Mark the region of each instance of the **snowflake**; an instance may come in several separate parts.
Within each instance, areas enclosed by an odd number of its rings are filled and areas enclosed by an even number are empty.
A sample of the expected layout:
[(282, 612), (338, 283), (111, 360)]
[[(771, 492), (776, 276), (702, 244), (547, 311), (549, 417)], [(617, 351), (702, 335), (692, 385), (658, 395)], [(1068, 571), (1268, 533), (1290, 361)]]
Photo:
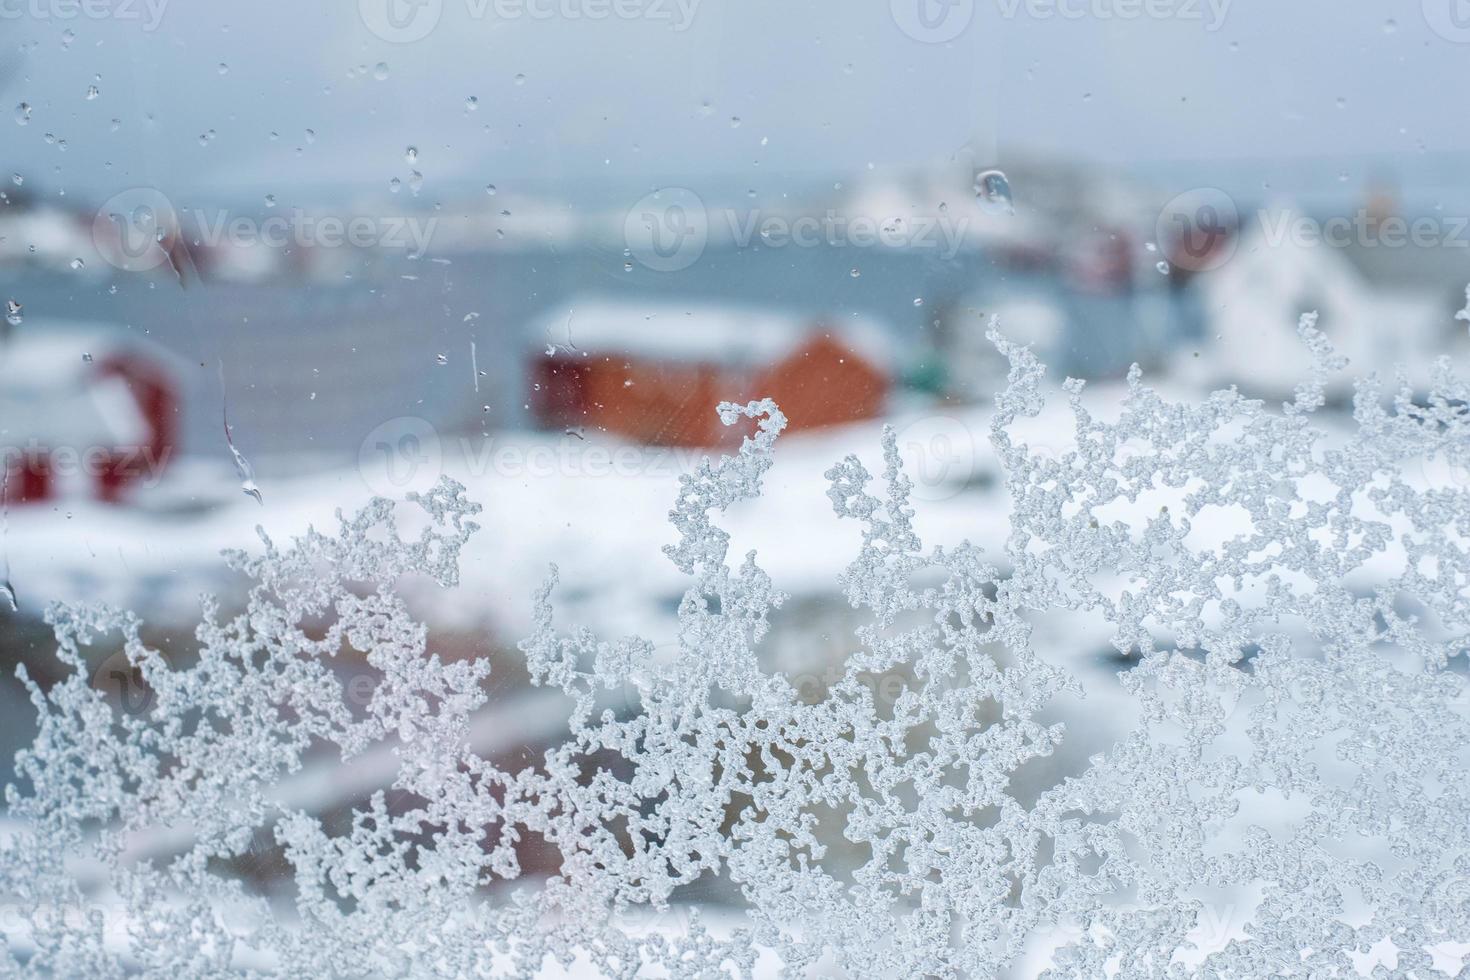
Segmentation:
[[(840, 675), (814, 700), (760, 662), (761, 642), (784, 598), (750, 553), (734, 566), (720, 513), (759, 492), (786, 420), (770, 400), (718, 407), (725, 424), (756, 423), (738, 452), (682, 476), (671, 518), (678, 537), (665, 554), (691, 581), (680, 605), (677, 649), (559, 629), (553, 617), (556, 570), (534, 596), (535, 629), (519, 646), (533, 682), (561, 691), (572, 703), (565, 739), (518, 769), (472, 752), (467, 731), (490, 695), (488, 659), (441, 660), (393, 587), (406, 574), (451, 587), (478, 508), (451, 479), (411, 501), (425, 525), (416, 538), (401, 533), (394, 504), (378, 499), (335, 531), (225, 558), (254, 582), (245, 610), (229, 619), (206, 598), (194, 662), (177, 668), (143, 642), (139, 620), (125, 612), (70, 605), (48, 611), (68, 676), (45, 692), (19, 669), (41, 718), (35, 745), (19, 754), (0, 866), (8, 912), (0, 961), (10, 975), (529, 976), (556, 964), (616, 976), (804, 976), (832, 966), (853, 977), (993, 976), (1042, 947), (1050, 976), (1470, 976), (1470, 795), (1465, 658), (1470, 638), (1470, 490), (1414, 475), (1470, 465), (1470, 390), (1442, 361), (1428, 399), (1359, 382), (1350, 434), (1317, 424), (1327, 375), (1342, 366), (1308, 315), (1299, 328), (1317, 367), (1280, 412), (1228, 390), (1190, 406), (1166, 402), (1133, 369), (1117, 421), (1094, 419), (1070, 378), (1071, 448), (1058, 456), (1015, 442), (1013, 423), (1044, 408), (1043, 368), (1029, 350), (990, 334), (1012, 367), (990, 431), (1014, 514), (1005, 553), (992, 558), (970, 543), (924, 547), (893, 433), (885, 431), (879, 480), (852, 456), (827, 472), (834, 513), (861, 526), (862, 546), (836, 586), (864, 616)], [(1034, 624), (1048, 616), (1100, 620), (1127, 664), (1115, 680), (1137, 723), (1074, 767), (1057, 762), (1069, 736), (1056, 705), (1087, 694), (1062, 654), (1033, 644)], [(310, 814), (281, 790), (315, 753), (335, 752), (344, 764), (386, 745), (396, 763), (392, 784), (333, 814)], [(85, 650), (113, 636), (153, 695), (143, 711), (123, 712), (89, 684)], [(739, 898), (740, 923), (722, 928), (688, 909), (687, 890), (717, 882)], [(366, 698), (347, 692), (334, 660), (360, 656), (377, 677)], [(533, 844), (556, 855), (550, 873), (521, 873)], [(280, 866), (268, 888), (241, 871), (254, 861)], [(877, 697), (871, 676), (902, 676), (896, 697)], [(677, 916), (677, 928), (648, 928), (649, 916)]]

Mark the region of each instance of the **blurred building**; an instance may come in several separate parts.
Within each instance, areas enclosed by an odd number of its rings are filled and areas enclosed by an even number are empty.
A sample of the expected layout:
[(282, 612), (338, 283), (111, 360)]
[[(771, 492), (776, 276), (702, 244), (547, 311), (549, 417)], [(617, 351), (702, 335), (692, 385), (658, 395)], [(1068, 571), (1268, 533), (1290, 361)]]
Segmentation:
[(894, 352), (885, 330), (869, 320), (846, 319), (833, 323), (735, 306), (585, 300), (543, 317), (533, 335), (543, 342), (530, 356), (531, 406), (535, 422), (547, 427), (593, 427), (651, 445), (714, 446), (730, 442), (733, 436), (712, 411), (717, 402), (773, 397), (788, 417), (790, 429), (819, 428), (878, 416), (883, 410), (896, 366)]
[(1200, 342), (1180, 351), (1175, 364), (1182, 377), (1209, 386), (1236, 384), (1249, 394), (1288, 399), (1310, 370), (1311, 355), (1296, 333), (1302, 314), (1315, 311), (1318, 325), (1338, 353), (1346, 356), (1355, 369), (1327, 379), (1327, 397), (1342, 401), (1352, 396), (1350, 377), (1372, 369), (1388, 376), (1402, 364), (1413, 387), (1427, 389), (1433, 360), (1423, 354), (1464, 349), (1464, 329), (1454, 321), (1454, 312), (1463, 304), (1465, 283), (1470, 280), (1470, 250), (1444, 245), (1388, 244), (1393, 240), (1359, 235), (1338, 245), (1294, 232), (1268, 233), (1267, 228), (1289, 230), (1303, 215), (1283, 204), (1262, 212), (1262, 220), (1245, 224), (1236, 245), (1218, 267), (1197, 274), (1193, 280), (1204, 321)]
[(0, 336), (0, 455), (8, 503), (39, 502), (79, 496), (119, 503), (133, 486), (160, 474), (174, 452), (180, 407), (181, 374), (174, 358), (159, 347), (124, 330), (98, 324), (29, 320)]

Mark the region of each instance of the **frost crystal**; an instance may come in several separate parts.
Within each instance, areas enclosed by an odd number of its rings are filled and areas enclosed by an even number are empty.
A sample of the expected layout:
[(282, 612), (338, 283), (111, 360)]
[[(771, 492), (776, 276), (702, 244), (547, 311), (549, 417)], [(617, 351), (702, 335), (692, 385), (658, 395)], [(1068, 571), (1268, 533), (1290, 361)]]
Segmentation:
[[(606, 641), (553, 623), (554, 571), (535, 597), (535, 631), (520, 645), (532, 680), (572, 699), (566, 740), (519, 768), (505, 768), (469, 749), (470, 716), (489, 698), (489, 660), (440, 661), (393, 589), (409, 573), (452, 587), (477, 508), (450, 479), (416, 501), (428, 527), (406, 539), (382, 499), (326, 534), (227, 560), (255, 581), (246, 611), (228, 620), (207, 600), (195, 663), (172, 667), (127, 613), (59, 606), (49, 613), (70, 676), (45, 692), (26, 679), (42, 722), (34, 747), (20, 754), (0, 867), (7, 906), (5, 972), (74, 976), (280, 972), (303, 976), (509, 976), (578, 965), (612, 976), (806, 976), (833, 968), (853, 977), (994, 976), (1038, 950), (1052, 977), (1470, 976), (1470, 835), (1465, 666), (1470, 618), (1470, 490), (1435, 475), (1470, 468), (1470, 389), (1443, 363), (1427, 400), (1360, 382), (1351, 433), (1317, 423), (1327, 374), (1341, 366), (1309, 316), (1300, 327), (1318, 367), (1280, 412), (1224, 390), (1195, 405), (1169, 404), (1133, 373), (1116, 422), (1092, 417), (1069, 379), (1074, 446), (1058, 457), (1015, 441), (1014, 422), (1043, 408), (1042, 367), (1028, 350), (991, 335), (1012, 366), (990, 433), (1014, 511), (1005, 553), (992, 558), (968, 543), (925, 550), (912, 525), (911, 487), (890, 431), (879, 482), (852, 456), (827, 472), (834, 512), (862, 527), (862, 547), (838, 584), (865, 617), (840, 674), (814, 702), (760, 661), (769, 614), (784, 602), (752, 552), (733, 568), (720, 513), (758, 492), (785, 420), (771, 401), (719, 406), (722, 421), (757, 424), (738, 452), (680, 478), (668, 556), (689, 578), (672, 655), (637, 637)], [(327, 750), (349, 759), (387, 750), (396, 769), (390, 785), (341, 812), (312, 815), (292, 800), (292, 773)], [(1038, 622), (1101, 622), (1120, 655), (1113, 691), (1083, 691), (1068, 651), (1033, 642)], [(115, 634), (154, 695), (145, 711), (121, 712), (88, 683), (84, 648)], [(721, 886), (742, 905), (739, 924), (723, 929), (693, 913), (674, 930), (639, 928), (640, 913), (686, 907), (690, 888)], [(1057, 708), (1084, 695), (1122, 718), (1122, 738), (1078, 746)], [(377, 672), (370, 697), (350, 697), (332, 662), (351, 653)], [(269, 894), (240, 871), (249, 859), (280, 865)], [(533, 843), (555, 854), (552, 871), (520, 873)], [(902, 677), (896, 697), (878, 697), (871, 676)]]

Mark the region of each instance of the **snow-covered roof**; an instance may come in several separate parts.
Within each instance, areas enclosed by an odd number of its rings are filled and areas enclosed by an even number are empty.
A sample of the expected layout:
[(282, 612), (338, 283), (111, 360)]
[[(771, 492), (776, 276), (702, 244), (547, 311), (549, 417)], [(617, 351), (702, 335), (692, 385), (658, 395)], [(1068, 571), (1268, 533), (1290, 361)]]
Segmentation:
[(76, 214), (48, 204), (31, 207), (13, 207), (0, 213), (0, 263), (38, 263), (57, 269), (68, 269), (72, 274), (93, 278), (101, 275), (106, 267), (102, 262), (73, 268), (72, 264), (76, 259), (96, 254), (91, 238), (89, 221)]
[(536, 320), (532, 335), (541, 345), (556, 344), (593, 352), (615, 352), (661, 359), (742, 364), (758, 364), (775, 362), (814, 336), (827, 335), (879, 366), (892, 364), (896, 355), (889, 334), (877, 321), (858, 317), (822, 318), (727, 304), (621, 300), (588, 297), (571, 301)]
[[(1415, 291), (1397, 292), (1376, 288), (1366, 281), (1342, 249), (1323, 242), (1296, 241), (1289, 233), (1276, 243), (1255, 223), (1246, 223), (1236, 250), (1225, 264), (1199, 278), (1207, 321), (1202, 357), (1185, 356), (1177, 366), (1183, 375), (1206, 385), (1240, 383), (1246, 390), (1287, 398), (1310, 368), (1311, 355), (1295, 331), (1300, 313), (1315, 310), (1319, 315), (1318, 325), (1337, 352), (1347, 357), (1353, 369), (1328, 380), (1329, 392), (1346, 394), (1351, 378), (1371, 369), (1391, 373), (1396, 365), (1419, 365), (1417, 376), (1411, 369), (1409, 381), (1422, 387), (1428, 384), (1428, 369), (1421, 351), (1442, 348), (1443, 342), (1464, 343), (1459, 333), (1447, 339), (1444, 332), (1452, 317), (1440, 296)], [(1288, 228), (1296, 215), (1290, 206), (1278, 205), (1270, 210), (1270, 223)]]
[(109, 359), (121, 356), (144, 357), (164, 372), (176, 373), (175, 359), (157, 346), (116, 327), (100, 323), (26, 318), (0, 344), (0, 445), (23, 446), (30, 441), (53, 446), (115, 446), (148, 442), (149, 429), (123, 379), (107, 376), (98, 369)]
[(27, 317), (21, 323), (0, 334), (8, 339), (0, 340), (0, 391), (36, 390), (49, 391), (68, 384), (76, 384), (95, 373), (95, 365), (110, 357), (133, 356), (146, 359), (165, 372), (176, 372), (179, 368), (178, 358), (162, 347), (123, 328), (100, 322)]

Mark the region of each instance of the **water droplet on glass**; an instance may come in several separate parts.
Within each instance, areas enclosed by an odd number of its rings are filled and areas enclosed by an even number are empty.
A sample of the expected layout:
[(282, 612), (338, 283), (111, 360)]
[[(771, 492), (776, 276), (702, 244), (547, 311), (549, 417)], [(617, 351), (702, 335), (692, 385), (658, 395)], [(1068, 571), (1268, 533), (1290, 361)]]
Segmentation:
[(730, 124), (731, 128), (738, 128), (741, 126), (742, 122), (741, 118), (737, 116), (732, 116), (730, 120)]
[(12, 182), (17, 186), (22, 186), (24, 182), (23, 175), (16, 173), (12, 175)]
[(412, 171), (408, 181), (409, 188), (415, 195), (419, 193), (423, 183), (423, 175), (417, 171)]
[(275, 207), (277, 202), (274, 194), (266, 194), (264, 200), (267, 207)]
[(316, 139), (316, 134), (313, 129), (307, 128), (304, 133), (304, 139), (307, 144), (313, 144)]
[(5, 318), (7, 323), (13, 326), (21, 325), (23, 318), (23, 307), (17, 300), (11, 298), (7, 300), (5, 308)]
[(375, 79), (381, 81), (385, 80), (389, 77), (390, 71), (388, 64), (385, 62), (379, 62), (374, 66), (373, 75)]
[(20, 102), (15, 109), (15, 120), (18, 125), (27, 125), (30, 119), (32, 108), (27, 102)]
[(486, 185), (485, 190), (488, 195), (493, 196), (497, 193), (497, 189), (495, 184), (491, 183)]
[(448, 361), (447, 353), (438, 353), (435, 358), (437, 363), (442, 366), (447, 365)]
[(923, 304), (923, 299), (920, 297), (915, 297), (913, 300), (913, 307), (921, 307)]
[(627, 260), (624, 264), (624, 272), (632, 272), (634, 268), (633, 262)]
[(80, 270), (84, 268), (85, 264), (84, 260), (79, 257), (73, 258), (69, 264), (72, 270)]
[(992, 213), (1013, 213), (1014, 209), (1010, 186), (1007, 178), (1001, 170), (984, 170), (976, 176), (974, 183), (976, 198), (984, 209)]
[(849, 274), (851, 278), (859, 278), (861, 275), (861, 271), (855, 267), (850, 270)]
[(415, 146), (409, 145), (405, 151), (405, 159), (407, 163), (411, 165), (417, 162), (418, 156), (418, 151)]
[(516, 86), (523, 86), (526, 80), (526, 75), (518, 73), (514, 77), (513, 81)]
[(1383, 32), (1386, 34), (1393, 34), (1397, 32), (1398, 26), (1397, 21), (1391, 18), (1385, 21), (1383, 25)]
[(64, 48), (69, 48), (76, 38), (75, 30), (69, 29), (64, 30), (61, 36), (62, 43)]
[(1335, 101), (1335, 105), (1339, 110), (1347, 108), (1347, 101), (1345, 97), (1338, 97)]
[(399, 178), (395, 176), (390, 179), (389, 184), (390, 193), (398, 193), (401, 186), (401, 182)]
[(217, 69), (218, 74), (222, 76), (228, 74), (229, 70), (229, 66), (225, 63), (222, 62), (218, 64)]
[(478, 107), (478, 99), (474, 96), (470, 96), (466, 98), (464, 103), (466, 111), (476, 111)]
[(100, 96), (100, 91), (97, 85), (90, 85), (87, 90), (85, 97), (88, 102), (96, 99)]
[(1170, 271), (1170, 266), (1168, 262), (1160, 259), (1155, 265), (1156, 270), (1161, 274), (1167, 275)]

